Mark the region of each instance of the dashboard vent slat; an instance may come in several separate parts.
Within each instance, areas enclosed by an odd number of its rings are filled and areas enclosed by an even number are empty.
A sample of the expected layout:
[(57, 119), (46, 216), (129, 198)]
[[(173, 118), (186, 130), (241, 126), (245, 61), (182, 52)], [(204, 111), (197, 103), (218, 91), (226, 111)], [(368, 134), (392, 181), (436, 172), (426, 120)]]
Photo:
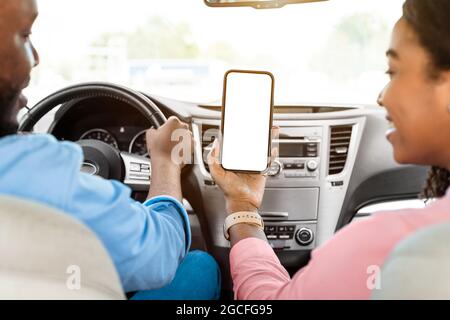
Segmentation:
[(351, 138), (353, 127), (352, 125), (346, 125), (342, 126), (335, 126), (331, 127), (330, 145), (329, 164), (329, 169), (328, 171), (329, 175), (334, 175), (342, 173), (344, 169), (347, 162), (348, 155), (348, 151), (350, 146)]

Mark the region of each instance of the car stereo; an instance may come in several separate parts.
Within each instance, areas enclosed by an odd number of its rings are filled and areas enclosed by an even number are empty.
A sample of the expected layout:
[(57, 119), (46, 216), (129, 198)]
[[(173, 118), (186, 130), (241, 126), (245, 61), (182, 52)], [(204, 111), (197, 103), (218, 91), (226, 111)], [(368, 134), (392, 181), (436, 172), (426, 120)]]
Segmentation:
[(277, 162), (273, 163), (269, 170), (268, 175), (273, 177), (278, 176), (289, 179), (294, 178), (318, 178), (319, 174), (320, 156), (320, 141), (318, 137), (312, 137), (290, 138), (281, 138), (275, 141), (278, 145), (279, 153), (279, 159)]

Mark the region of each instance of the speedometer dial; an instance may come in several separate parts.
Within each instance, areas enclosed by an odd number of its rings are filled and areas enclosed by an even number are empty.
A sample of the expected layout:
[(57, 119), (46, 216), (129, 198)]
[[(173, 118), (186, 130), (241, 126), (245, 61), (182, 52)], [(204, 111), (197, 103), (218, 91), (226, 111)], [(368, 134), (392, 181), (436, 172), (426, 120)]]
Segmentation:
[(149, 155), (146, 140), (146, 131), (148, 130), (143, 130), (136, 135), (131, 142), (129, 148), (129, 152), (133, 154), (136, 154), (142, 156), (149, 157)]
[(100, 129), (93, 129), (84, 133), (80, 138), (80, 140), (98, 140), (106, 143), (117, 149), (118, 149), (118, 145), (117, 141), (112, 134), (107, 131), (108, 130)]

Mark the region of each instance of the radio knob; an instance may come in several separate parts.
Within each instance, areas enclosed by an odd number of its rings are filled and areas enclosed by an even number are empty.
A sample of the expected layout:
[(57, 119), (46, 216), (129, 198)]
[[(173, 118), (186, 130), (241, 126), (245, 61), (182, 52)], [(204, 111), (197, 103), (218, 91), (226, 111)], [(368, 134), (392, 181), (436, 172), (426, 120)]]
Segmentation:
[(310, 171), (314, 171), (318, 169), (318, 162), (314, 160), (311, 160), (307, 162), (307, 169)]
[(307, 228), (302, 228), (296, 233), (295, 238), (297, 242), (298, 243), (303, 246), (306, 246), (312, 243), (314, 239), (314, 235), (311, 229)]
[(280, 162), (276, 160), (274, 161), (273, 161), (267, 172), (267, 175), (270, 176), (276, 176), (280, 174), (282, 169), (282, 166)]

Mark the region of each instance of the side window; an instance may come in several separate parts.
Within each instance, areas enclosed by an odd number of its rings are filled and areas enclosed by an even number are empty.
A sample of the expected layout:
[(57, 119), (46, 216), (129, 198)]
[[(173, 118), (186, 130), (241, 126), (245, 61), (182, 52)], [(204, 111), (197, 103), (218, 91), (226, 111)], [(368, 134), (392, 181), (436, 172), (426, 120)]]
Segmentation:
[(379, 212), (394, 211), (396, 210), (416, 208), (424, 208), (431, 202), (426, 202), (425, 200), (419, 199), (408, 199), (406, 200), (400, 200), (381, 202), (365, 206), (359, 209), (353, 221), (366, 218), (371, 216)]

